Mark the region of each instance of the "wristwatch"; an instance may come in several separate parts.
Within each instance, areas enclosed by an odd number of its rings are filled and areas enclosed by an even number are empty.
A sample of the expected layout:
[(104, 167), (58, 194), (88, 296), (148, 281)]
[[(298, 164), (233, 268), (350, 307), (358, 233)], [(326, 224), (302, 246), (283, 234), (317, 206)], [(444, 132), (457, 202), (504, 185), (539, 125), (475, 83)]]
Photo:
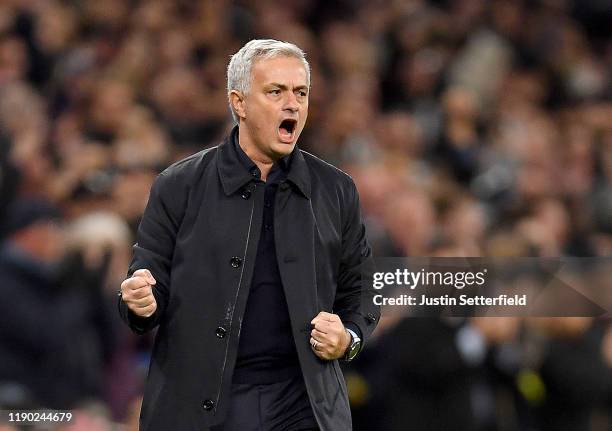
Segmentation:
[(354, 359), (360, 351), (362, 342), (361, 338), (351, 329), (345, 328), (347, 332), (351, 337), (351, 341), (344, 355), (343, 360), (348, 362)]

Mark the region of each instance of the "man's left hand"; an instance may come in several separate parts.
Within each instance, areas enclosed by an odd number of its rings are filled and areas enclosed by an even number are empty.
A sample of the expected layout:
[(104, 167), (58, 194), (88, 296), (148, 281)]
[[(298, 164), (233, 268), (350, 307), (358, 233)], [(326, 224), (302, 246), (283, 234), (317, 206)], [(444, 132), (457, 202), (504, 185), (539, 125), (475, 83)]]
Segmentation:
[(337, 359), (343, 357), (351, 341), (351, 337), (347, 331), (338, 315), (322, 311), (310, 322), (313, 326), (311, 333), (310, 344), (312, 349), (317, 356), (322, 359), (329, 360)]

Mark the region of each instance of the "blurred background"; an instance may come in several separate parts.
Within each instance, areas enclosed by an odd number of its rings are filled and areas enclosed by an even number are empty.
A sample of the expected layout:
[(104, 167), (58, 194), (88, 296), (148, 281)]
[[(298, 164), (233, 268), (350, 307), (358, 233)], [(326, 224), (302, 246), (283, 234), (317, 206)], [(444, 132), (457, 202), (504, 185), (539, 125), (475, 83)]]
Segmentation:
[[(262, 37), (293, 41), (306, 51), (313, 71), (309, 118), (299, 145), (349, 172), (358, 185), (371, 243), (377, 256), (610, 256), (612, 252), (612, 2), (608, 0), (282, 0), (243, 1), (209, 0), (0, 0), (0, 395), (0, 409), (49, 407), (74, 410), (75, 421), (57, 429), (77, 431), (135, 430), (153, 336), (135, 337), (118, 319), (115, 294), (125, 276), (134, 237), (154, 176), (174, 161), (218, 143), (232, 125), (227, 105), (225, 69), (230, 56), (251, 38)], [(411, 319), (388, 312), (359, 359), (345, 369), (356, 430), (612, 431), (612, 328), (607, 318), (451, 318)]]

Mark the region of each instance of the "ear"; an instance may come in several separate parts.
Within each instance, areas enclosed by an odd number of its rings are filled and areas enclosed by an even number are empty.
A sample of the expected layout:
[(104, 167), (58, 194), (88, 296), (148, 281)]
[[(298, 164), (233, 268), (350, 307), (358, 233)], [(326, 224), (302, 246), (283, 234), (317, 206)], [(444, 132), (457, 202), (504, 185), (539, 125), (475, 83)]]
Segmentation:
[(231, 106), (240, 118), (246, 118), (245, 105), (245, 99), (244, 94), (236, 90), (232, 90), (229, 94), (229, 98)]

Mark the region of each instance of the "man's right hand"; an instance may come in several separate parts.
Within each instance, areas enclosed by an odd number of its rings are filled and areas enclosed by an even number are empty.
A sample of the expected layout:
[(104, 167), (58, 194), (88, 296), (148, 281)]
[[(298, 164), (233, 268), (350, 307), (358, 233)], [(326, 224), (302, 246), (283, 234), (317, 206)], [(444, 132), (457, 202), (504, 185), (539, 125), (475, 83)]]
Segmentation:
[(138, 316), (146, 318), (151, 316), (157, 310), (157, 304), (154, 296), (152, 292), (152, 286), (156, 284), (156, 281), (148, 269), (139, 269), (133, 273), (132, 277), (122, 281), (121, 288), (122, 299), (131, 311)]

